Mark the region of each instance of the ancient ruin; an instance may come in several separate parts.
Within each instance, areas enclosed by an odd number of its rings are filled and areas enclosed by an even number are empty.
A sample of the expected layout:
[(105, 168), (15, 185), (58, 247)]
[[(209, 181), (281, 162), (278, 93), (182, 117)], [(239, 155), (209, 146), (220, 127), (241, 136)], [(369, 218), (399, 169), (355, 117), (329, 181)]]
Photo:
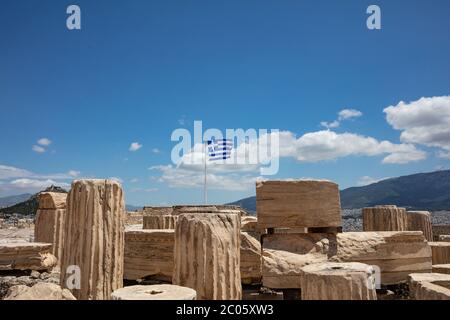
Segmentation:
[(391, 232), (355, 232), (341, 233), (337, 235), (337, 248), (336, 255), (330, 260), (342, 262), (359, 262), (378, 267), (381, 273), (381, 283), (385, 285), (396, 284), (406, 282), (408, 274), (422, 272), (431, 272), (432, 265), (431, 256), (431, 250), (421, 231)]
[(409, 231), (422, 231), (427, 241), (433, 241), (433, 233), (432, 229), (431, 216), (430, 212), (426, 211), (408, 211), (406, 215), (407, 216), (408, 228)]
[[(0, 277), (0, 299), (51, 299), (176, 300), (213, 299), (238, 300), (243, 298), (253, 300), (301, 299), (308, 300), (383, 300), (399, 298), (392, 290), (400, 290), (408, 282), (410, 299), (449, 299), (450, 249), (450, 230), (446, 226), (432, 225), (430, 213), (426, 211), (410, 211), (394, 206), (378, 206), (363, 209), (364, 232), (342, 232), (339, 193), (338, 186), (332, 182), (315, 180), (283, 181), (265, 181), (257, 183), (257, 217), (248, 215), (243, 209), (235, 206), (209, 205), (184, 205), (169, 207), (144, 207), (142, 211), (125, 212), (123, 191), (119, 183), (112, 180), (78, 180), (73, 182), (70, 194), (45, 192), (41, 194), (35, 223), (16, 218), (15, 227), (19, 230), (33, 224), (35, 240), (15, 239), (0, 242), (0, 272), (20, 272), (19, 276)], [(80, 287), (74, 287), (73, 276), (77, 271), (80, 276)]]
[(300, 180), (298, 181), (263, 181), (257, 182), (256, 187), (258, 226), (260, 228), (278, 228), (327, 227), (341, 227), (340, 199), (338, 185), (330, 181), (308, 180)]
[(437, 264), (432, 266), (432, 271), (433, 273), (450, 274), (450, 264)]
[(123, 288), (117, 290), (113, 292), (111, 296), (112, 300), (196, 300), (196, 293), (193, 289), (185, 287), (174, 285), (163, 284), (161, 285), (142, 285), (130, 286)]
[(131, 228), (127, 228), (125, 232), (124, 267), (124, 279), (131, 280), (135, 280), (150, 277), (163, 281), (171, 282), (173, 274), (174, 254), (173, 255), (175, 238), (173, 229), (161, 230), (151, 230)]
[(399, 208), (394, 205), (383, 205), (370, 208), (363, 208), (363, 231), (404, 231), (408, 230), (408, 222), (405, 208)]
[(52, 253), (52, 245), (47, 243), (22, 242), (20, 243), (6, 243), (4, 244), (0, 243), (0, 271), (11, 270), (51, 270), (57, 263), (57, 258)]
[(31, 287), (23, 285), (14, 286), (10, 288), (7, 295), (3, 300), (76, 300), (72, 293), (67, 289), (62, 289), (59, 285), (48, 283), (38, 283)]
[(39, 195), (39, 206), (36, 215), (34, 233), (35, 241), (37, 242), (52, 243), (52, 253), (59, 259), (61, 258), (65, 235), (64, 230), (64, 226), (66, 210), (66, 204), (67, 194), (63, 193), (46, 192)]
[(142, 225), (143, 223), (143, 217), (144, 215), (142, 211), (134, 211), (130, 212), (125, 212), (125, 222), (124, 220), (125, 225)]
[(143, 229), (174, 229), (178, 216), (176, 215), (159, 215), (154, 214), (150, 215), (145, 215), (143, 218)]
[(376, 287), (375, 270), (371, 266), (361, 263), (354, 262), (348, 263), (328, 263), (311, 264), (302, 268), (301, 285), (301, 296), (302, 300), (377, 300)]
[(197, 291), (197, 299), (202, 300), (208, 299), (217, 300), (239, 300), (242, 296), (240, 269), (240, 218), (238, 214), (228, 214), (212, 213), (193, 213), (181, 214), (178, 219), (175, 232), (174, 269), (173, 284), (191, 288)]
[(408, 279), (409, 281), (409, 287), (410, 295), (411, 299), (418, 300), (450, 300), (450, 275), (437, 273), (424, 273), (416, 274), (414, 273), (409, 275)]
[(71, 274), (71, 266), (79, 267), (80, 283), (80, 289), (69, 288), (77, 299), (109, 299), (113, 291), (123, 286), (124, 244), (124, 214), (125, 208), (124, 195), (120, 184), (113, 180), (75, 180), (67, 197), (67, 207), (65, 229), (64, 229), (66, 237), (61, 260), (61, 286), (67, 289)]
[(444, 264), (449, 264), (450, 262), (450, 242), (429, 242), (432, 252), (432, 257), (433, 265)]
[(240, 235), (241, 239), (240, 246), (240, 265), (241, 279), (242, 283), (247, 284), (257, 284), (261, 283), (262, 275), (261, 245), (259, 238), (254, 236), (249, 232), (241, 231)]
[[(263, 236), (263, 251), (262, 256), (263, 260), (262, 273), (264, 286), (275, 289), (286, 289), (301, 288), (301, 283), (302, 267), (309, 264), (326, 262), (330, 254), (330, 236), (331, 238), (331, 243), (336, 243), (335, 235), (329, 234), (269, 234)], [(331, 251), (336, 250), (331, 247)]]

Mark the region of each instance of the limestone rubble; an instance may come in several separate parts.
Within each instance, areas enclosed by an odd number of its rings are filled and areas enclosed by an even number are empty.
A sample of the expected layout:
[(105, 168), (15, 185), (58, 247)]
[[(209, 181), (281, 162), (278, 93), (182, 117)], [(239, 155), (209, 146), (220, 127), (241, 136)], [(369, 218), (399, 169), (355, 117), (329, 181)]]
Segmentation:
[(24, 242), (18, 242), (16, 243), (0, 243), (0, 271), (11, 270), (51, 270), (57, 263), (57, 259), (52, 253), (52, 245), (48, 243)]

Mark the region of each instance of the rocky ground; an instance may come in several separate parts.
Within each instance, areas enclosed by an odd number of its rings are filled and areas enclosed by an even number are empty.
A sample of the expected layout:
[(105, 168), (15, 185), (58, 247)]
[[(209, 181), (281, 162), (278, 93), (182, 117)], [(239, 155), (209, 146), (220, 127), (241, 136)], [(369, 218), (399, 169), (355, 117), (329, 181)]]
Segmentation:
[(60, 281), (60, 275), (59, 271), (56, 267), (52, 272), (25, 271), (22, 272), (18, 271), (12, 272), (0, 271), (0, 301), (7, 295), (9, 289), (14, 286), (19, 285), (23, 285), (29, 287), (31, 287), (38, 283), (50, 283), (54, 284), (59, 285)]
[(24, 228), (8, 227), (10, 228), (0, 229), (0, 245), (1, 243), (22, 242), (27, 242), (34, 241), (34, 229), (30, 228)]

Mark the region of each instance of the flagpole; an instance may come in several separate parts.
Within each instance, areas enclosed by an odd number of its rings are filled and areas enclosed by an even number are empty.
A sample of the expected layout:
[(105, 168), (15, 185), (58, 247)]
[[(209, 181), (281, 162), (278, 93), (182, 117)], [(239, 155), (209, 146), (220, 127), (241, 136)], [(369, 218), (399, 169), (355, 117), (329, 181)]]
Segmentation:
[(207, 142), (205, 142), (204, 145), (204, 203), (206, 206), (207, 202), (207, 163), (206, 165), (207, 159)]

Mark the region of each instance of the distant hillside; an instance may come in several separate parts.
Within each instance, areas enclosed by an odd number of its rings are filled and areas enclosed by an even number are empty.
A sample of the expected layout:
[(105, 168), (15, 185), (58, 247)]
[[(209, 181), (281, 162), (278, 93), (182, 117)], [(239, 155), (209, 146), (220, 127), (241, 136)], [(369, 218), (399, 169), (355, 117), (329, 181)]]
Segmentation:
[[(55, 186), (52, 186), (40, 192), (33, 195), (29, 194), (25, 194), (0, 198), (0, 213), (7, 214), (12, 214), (16, 213), (26, 215), (34, 215), (38, 208), (38, 197), (39, 193), (44, 192), (56, 192), (67, 193), (67, 191), (59, 187)], [(130, 205), (126, 205), (126, 211), (135, 211), (140, 210), (143, 208), (138, 206)], [(3, 202), (5, 205), (3, 206)]]
[(243, 208), (250, 213), (256, 213), (256, 197), (254, 196), (246, 198), (237, 201), (235, 202), (229, 203), (226, 205), (234, 205), (239, 206)]
[(442, 210), (450, 210), (450, 170), (438, 171), (430, 173), (421, 173), (384, 180), (367, 186), (350, 188), (346, 189), (341, 192), (341, 206), (346, 209), (359, 208), (383, 204), (393, 204), (414, 209), (435, 211)]
[(0, 208), (8, 207), (27, 200), (32, 196), (32, 194), (26, 193), (24, 194), (16, 195), (4, 197), (0, 198)]
[[(354, 209), (383, 204), (393, 204), (411, 209), (435, 211), (444, 210), (450, 210), (450, 170), (427, 173), (422, 173), (387, 179), (367, 186), (350, 188), (340, 191), (342, 209)], [(256, 197), (248, 197), (229, 204), (234, 205), (240, 205), (245, 209), (251, 211), (256, 212)]]
[(12, 214), (16, 213), (26, 215), (31, 215), (35, 214), (38, 208), (38, 197), (39, 193), (44, 192), (56, 192), (67, 193), (67, 191), (62, 188), (53, 185), (40, 192), (30, 196), (27, 200), (20, 202), (8, 207), (0, 208), (0, 213), (7, 214)]

